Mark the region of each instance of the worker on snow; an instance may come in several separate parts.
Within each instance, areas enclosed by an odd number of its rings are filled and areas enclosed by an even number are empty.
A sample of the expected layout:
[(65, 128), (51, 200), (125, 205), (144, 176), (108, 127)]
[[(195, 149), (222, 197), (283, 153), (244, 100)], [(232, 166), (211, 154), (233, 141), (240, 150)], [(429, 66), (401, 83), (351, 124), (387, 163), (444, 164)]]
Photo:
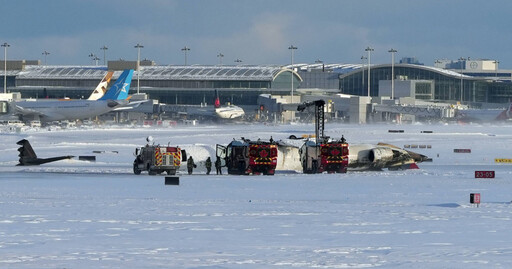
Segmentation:
[(191, 173), (192, 175), (193, 169), (197, 167), (193, 160), (192, 156), (190, 156), (187, 161), (187, 167), (189, 176)]
[(206, 160), (205, 165), (207, 170), (206, 174), (209, 175), (212, 167), (212, 163), (210, 158), (209, 156)]
[(217, 158), (215, 162), (216, 172), (218, 176), (220, 174), (221, 176), (222, 172), (221, 167), (222, 167), (220, 158)]

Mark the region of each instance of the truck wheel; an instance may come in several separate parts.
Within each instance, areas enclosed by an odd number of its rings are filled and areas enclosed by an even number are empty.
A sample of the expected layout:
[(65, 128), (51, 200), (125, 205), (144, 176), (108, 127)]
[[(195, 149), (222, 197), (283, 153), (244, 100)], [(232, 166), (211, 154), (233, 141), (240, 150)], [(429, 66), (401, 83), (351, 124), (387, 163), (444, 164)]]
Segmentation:
[(134, 163), (133, 166), (133, 171), (135, 175), (140, 175), (141, 173), (141, 171), (138, 167), (137, 163)]

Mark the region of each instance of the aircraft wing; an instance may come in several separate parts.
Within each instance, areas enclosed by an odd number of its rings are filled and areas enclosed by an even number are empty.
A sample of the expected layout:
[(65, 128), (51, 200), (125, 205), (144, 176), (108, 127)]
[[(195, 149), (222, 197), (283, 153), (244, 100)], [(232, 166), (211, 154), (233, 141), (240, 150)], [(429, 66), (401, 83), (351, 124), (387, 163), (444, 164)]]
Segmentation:
[(113, 111), (119, 111), (130, 110), (136, 108), (141, 105), (141, 104), (146, 102), (150, 100), (142, 100), (140, 101), (131, 101), (128, 103), (123, 105), (122, 103), (121, 106), (114, 109)]
[(16, 104), (15, 107), (16, 111), (25, 116), (31, 115), (35, 115), (39, 116), (44, 115), (44, 114), (36, 110), (22, 107), (22, 106)]
[(28, 108), (26, 108), (17, 104), (13, 107), (15, 107), (15, 114), (20, 115), (26, 120), (29, 119), (40, 120), (47, 117), (49, 117), (52, 115), (49, 115), (40, 111), (34, 109)]

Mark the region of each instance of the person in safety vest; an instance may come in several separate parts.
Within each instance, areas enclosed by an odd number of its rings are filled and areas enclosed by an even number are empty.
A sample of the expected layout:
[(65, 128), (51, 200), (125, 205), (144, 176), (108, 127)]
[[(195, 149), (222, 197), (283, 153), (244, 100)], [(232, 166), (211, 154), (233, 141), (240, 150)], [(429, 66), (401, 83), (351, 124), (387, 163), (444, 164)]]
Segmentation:
[(220, 158), (217, 158), (215, 162), (216, 171), (218, 175), (221, 174), (222, 174), (222, 171), (221, 167), (222, 167)]
[(206, 160), (205, 165), (207, 170), (206, 174), (209, 175), (212, 167), (212, 163), (210, 158), (209, 156)]
[(192, 156), (190, 156), (187, 161), (187, 167), (189, 176), (191, 173), (192, 175), (193, 169), (197, 167), (193, 160)]

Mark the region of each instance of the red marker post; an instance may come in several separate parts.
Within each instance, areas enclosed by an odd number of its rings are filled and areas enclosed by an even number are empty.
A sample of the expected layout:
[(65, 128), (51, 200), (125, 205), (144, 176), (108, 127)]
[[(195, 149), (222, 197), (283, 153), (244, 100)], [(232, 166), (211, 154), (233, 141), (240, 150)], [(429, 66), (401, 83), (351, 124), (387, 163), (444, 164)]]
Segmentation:
[(481, 199), (480, 193), (471, 193), (470, 196), (470, 203), (472, 204), (476, 204), (478, 208), (481, 200), (480, 197)]

